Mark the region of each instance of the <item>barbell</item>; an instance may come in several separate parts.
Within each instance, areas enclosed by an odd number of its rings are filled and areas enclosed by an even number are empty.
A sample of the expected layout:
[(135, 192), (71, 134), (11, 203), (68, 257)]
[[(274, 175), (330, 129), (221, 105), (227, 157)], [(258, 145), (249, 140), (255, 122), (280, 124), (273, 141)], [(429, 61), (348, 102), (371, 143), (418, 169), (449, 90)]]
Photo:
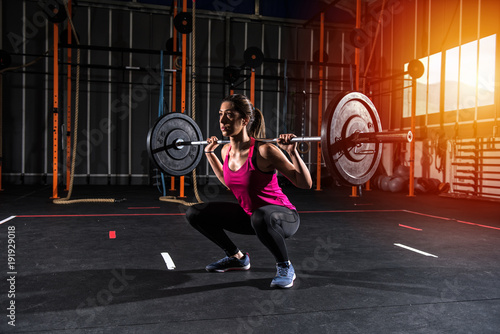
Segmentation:
[[(322, 124), (320, 137), (294, 137), (291, 142), (321, 142), (321, 152), (327, 168), (333, 177), (343, 185), (358, 186), (367, 182), (377, 170), (381, 157), (381, 143), (394, 142), (410, 142), (414, 139), (411, 131), (403, 131), (383, 132), (378, 112), (370, 99), (362, 93), (356, 92), (349, 92), (341, 94), (328, 105)], [(182, 113), (168, 113), (156, 121), (147, 136), (147, 147), (148, 155), (158, 168), (167, 175), (176, 176), (186, 175), (195, 169), (201, 160), (203, 153), (203, 145), (209, 144), (203, 138), (200, 129), (193, 119)], [(263, 142), (276, 143), (278, 139), (256, 139)], [(229, 140), (219, 140), (219, 144), (227, 144)]]

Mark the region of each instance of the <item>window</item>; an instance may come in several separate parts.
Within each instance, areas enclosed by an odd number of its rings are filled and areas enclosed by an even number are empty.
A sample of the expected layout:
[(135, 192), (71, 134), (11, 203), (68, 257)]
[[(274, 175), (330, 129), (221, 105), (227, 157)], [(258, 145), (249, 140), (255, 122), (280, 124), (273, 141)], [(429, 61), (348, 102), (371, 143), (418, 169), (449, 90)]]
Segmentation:
[[(424, 66), (424, 72), (422, 76), (417, 79), (416, 115), (423, 115), (427, 113), (439, 113), (440, 97), (441, 67), (441, 52), (427, 57), (419, 59)], [(404, 117), (411, 117), (411, 87), (406, 89), (404, 100), (405, 98), (404, 111)], [(407, 74), (405, 77), (406, 86), (409, 86), (412, 78)], [(405, 64), (405, 71), (407, 70), (408, 64)]]
[(478, 88), (478, 106), (490, 105), (494, 104), (495, 73), (496, 49), (496, 35), (491, 35), (480, 40), (479, 43)]
[[(445, 74), (444, 111), (450, 111), (471, 108), (485, 106), (494, 104), (495, 70), (496, 34), (448, 50), (445, 54), (444, 76)], [(416, 115), (439, 113), (440, 99), (442, 53), (437, 53), (419, 60), (424, 64), (425, 71), (422, 77), (417, 80), (417, 92)], [(411, 117), (411, 86), (405, 90), (403, 117)], [(411, 79), (407, 74), (406, 79)], [(409, 80), (406, 85), (409, 86)]]

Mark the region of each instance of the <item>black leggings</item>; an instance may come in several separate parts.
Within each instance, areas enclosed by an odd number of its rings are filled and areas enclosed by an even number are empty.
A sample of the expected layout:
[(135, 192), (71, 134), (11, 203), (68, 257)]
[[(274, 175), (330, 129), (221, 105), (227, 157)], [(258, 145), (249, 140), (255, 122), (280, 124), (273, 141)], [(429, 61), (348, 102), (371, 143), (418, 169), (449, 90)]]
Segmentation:
[(205, 236), (224, 250), (227, 256), (231, 256), (239, 252), (239, 248), (231, 241), (225, 231), (229, 231), (234, 233), (250, 235), (256, 235), (259, 239), (271, 252), (274, 256), (277, 262), (283, 262), (288, 261), (288, 254), (285, 239), (294, 235), (300, 224), (300, 219), (297, 211), (289, 209), (283, 206), (271, 205), (265, 206), (255, 210), (251, 216), (247, 215), (238, 203), (224, 202), (210, 202), (195, 205), (190, 207), (186, 213), (186, 218), (191, 225)]

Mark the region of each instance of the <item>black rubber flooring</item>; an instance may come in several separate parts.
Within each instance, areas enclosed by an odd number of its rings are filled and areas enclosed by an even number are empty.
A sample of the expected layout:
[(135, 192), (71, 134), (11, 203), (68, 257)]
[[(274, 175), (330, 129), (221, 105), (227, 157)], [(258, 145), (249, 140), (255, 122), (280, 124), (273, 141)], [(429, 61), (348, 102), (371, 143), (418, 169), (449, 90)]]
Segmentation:
[[(203, 267), (225, 255), (184, 221), (183, 206), (158, 200), (159, 194), (156, 188), (143, 186), (75, 186), (72, 198), (105, 197), (127, 198), (124, 202), (59, 205), (51, 203), (51, 187), (6, 186), (0, 194), (0, 250), (2, 261), (0, 332), (37, 333), (475, 333), (500, 333), (500, 203), (447, 198), (434, 195), (421, 195), (411, 198), (402, 193), (395, 194), (374, 190), (356, 198), (350, 197), (350, 188), (337, 187), (320, 191), (284, 188), (301, 215), (301, 227), (296, 235), (288, 240), (289, 252), (298, 277), (293, 288), (286, 290), (270, 289), (269, 284), (275, 273), (274, 260), (254, 236), (232, 235), (240, 248), (250, 254), (252, 268), (246, 272), (206, 273)], [(214, 186), (201, 186), (200, 191), (205, 200), (233, 200), (231, 193)], [(161, 253), (168, 253), (175, 265), (175, 269), (168, 269)]]

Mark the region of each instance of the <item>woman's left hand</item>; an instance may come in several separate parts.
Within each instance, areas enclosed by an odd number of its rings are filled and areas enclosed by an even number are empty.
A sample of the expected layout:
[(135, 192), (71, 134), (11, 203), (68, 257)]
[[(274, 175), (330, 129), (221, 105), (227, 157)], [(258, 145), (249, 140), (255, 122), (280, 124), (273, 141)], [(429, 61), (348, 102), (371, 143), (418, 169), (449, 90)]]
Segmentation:
[(294, 134), (288, 133), (290, 134), (280, 134), (278, 138), (278, 145), (281, 149), (286, 151), (289, 153), (295, 151), (296, 147), (296, 142), (291, 142), (289, 141), (293, 138), (297, 136)]

